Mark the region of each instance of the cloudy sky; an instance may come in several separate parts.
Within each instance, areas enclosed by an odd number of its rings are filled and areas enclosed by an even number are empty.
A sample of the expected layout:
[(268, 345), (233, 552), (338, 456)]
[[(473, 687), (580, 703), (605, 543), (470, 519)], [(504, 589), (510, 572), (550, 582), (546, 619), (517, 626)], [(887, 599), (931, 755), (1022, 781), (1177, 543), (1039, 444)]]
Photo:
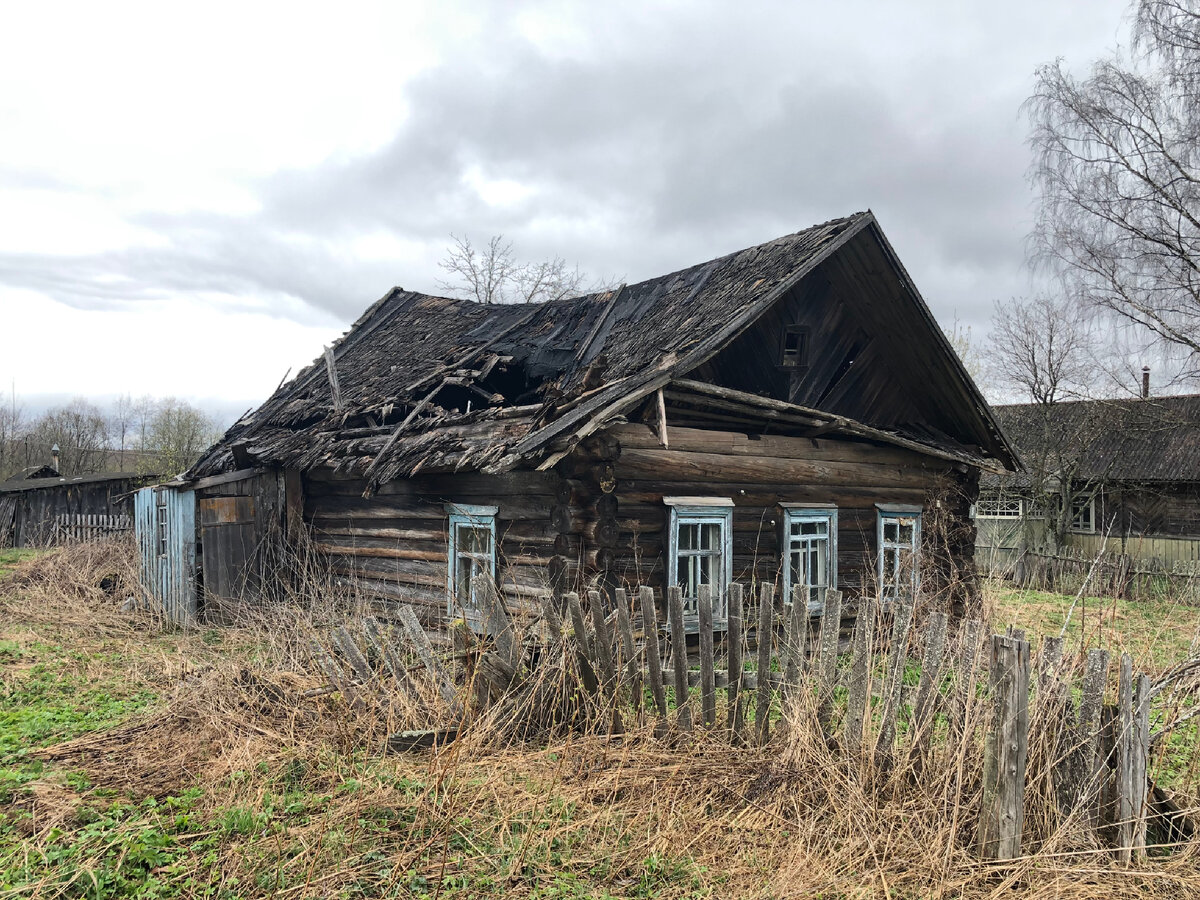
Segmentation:
[(393, 285), (435, 293), (450, 232), (484, 241), (502, 232), (527, 259), (561, 256), (598, 276), (635, 282), (863, 208), (872, 208), (939, 320), (958, 319), (981, 338), (994, 300), (1029, 292), (1023, 245), (1033, 214), (1021, 103), (1030, 94), (1036, 65), (1061, 57), (1080, 69), (1126, 39), (1126, 2), (743, 2), (297, 4), (29, 3), (8, 5), (0, 46), (0, 384), (28, 402), (55, 395), (175, 394), (230, 414), (260, 401)]

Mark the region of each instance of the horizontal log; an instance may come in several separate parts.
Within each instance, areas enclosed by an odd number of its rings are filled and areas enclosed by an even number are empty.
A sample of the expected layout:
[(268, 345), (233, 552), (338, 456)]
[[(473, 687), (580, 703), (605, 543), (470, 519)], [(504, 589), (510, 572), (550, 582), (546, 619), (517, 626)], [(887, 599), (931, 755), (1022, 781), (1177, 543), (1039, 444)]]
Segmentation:
[[(871, 464), (925, 467), (933, 471), (949, 471), (952, 467), (951, 462), (931, 458), (915, 451), (852, 439), (823, 437), (817, 438), (772, 435), (750, 436), (740, 431), (725, 431), (668, 426), (669, 448), (674, 450), (744, 456), (802, 459), (830, 462), (861, 462)], [(647, 425), (636, 423), (616, 425), (610, 431), (621, 443), (623, 450), (642, 449), (661, 449), (662, 445), (655, 430)]]
[[(353, 525), (340, 525), (325, 519), (314, 522), (313, 533), (318, 539), (326, 537), (340, 538), (371, 538), (377, 541), (398, 541), (421, 542), (433, 544), (445, 544), (448, 539), (446, 528), (439, 528), (435, 530), (388, 527), (365, 527)], [(339, 542), (354, 544), (354, 541)]]
[(930, 474), (922, 469), (899, 466), (883, 466), (859, 463), (749, 457), (659, 449), (631, 449), (622, 454), (617, 477), (681, 480), (819, 484), (857, 486), (880, 486), (924, 487), (930, 480)]
[(321, 552), (347, 558), (379, 558), (403, 560), (422, 560), (447, 564), (447, 550), (423, 549), (411, 549), (403, 547), (367, 547), (323, 541), (314, 541), (314, 548)]

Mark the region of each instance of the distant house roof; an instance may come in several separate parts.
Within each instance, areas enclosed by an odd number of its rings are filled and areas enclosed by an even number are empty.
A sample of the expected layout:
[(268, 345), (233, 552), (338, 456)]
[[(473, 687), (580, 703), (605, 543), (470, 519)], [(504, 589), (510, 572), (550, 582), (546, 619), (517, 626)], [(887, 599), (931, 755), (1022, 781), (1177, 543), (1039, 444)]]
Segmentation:
[(48, 478), (59, 477), (59, 472), (52, 466), (48, 464), (43, 464), (26, 467), (1, 483), (6, 484), (12, 482), (43, 478)]
[[(335, 397), (326, 359), (319, 359), (242, 419), (186, 474), (190, 479), (262, 462), (306, 469), (324, 466), (368, 476), (373, 484), (437, 468), (501, 471), (548, 456), (631, 409), (673, 379), (682, 378), (712, 357), (820, 265), (858, 235), (884, 246), (904, 295), (890, 301), (899, 311), (887, 314), (919, 319), (928, 388), (957, 423), (957, 434), (893, 433), (999, 467), (1012, 466), (1010, 450), (984, 402), (889, 248), (870, 211), (832, 221), (680, 271), (615, 290), (538, 305), (487, 305), (394, 289), (368, 309), (335, 346), (331, 357), (341, 400)], [(826, 415), (834, 431), (839, 417)]]
[(141, 483), (155, 480), (158, 476), (144, 476), (129, 472), (99, 473), (71, 476), (61, 476), (56, 473), (50, 476), (39, 475), (27, 477), (14, 477), (0, 483), (0, 493), (51, 489), (63, 486), (107, 482), (127, 481)]
[(1027, 465), (1047, 452), (1076, 464), (1077, 477), (1097, 481), (1159, 482), (1166, 481), (1200, 481), (1200, 394), (1158, 397), (1064, 402), (1052, 405), (1048, 414), (1037, 404), (1004, 405), (992, 407), (1002, 428)]

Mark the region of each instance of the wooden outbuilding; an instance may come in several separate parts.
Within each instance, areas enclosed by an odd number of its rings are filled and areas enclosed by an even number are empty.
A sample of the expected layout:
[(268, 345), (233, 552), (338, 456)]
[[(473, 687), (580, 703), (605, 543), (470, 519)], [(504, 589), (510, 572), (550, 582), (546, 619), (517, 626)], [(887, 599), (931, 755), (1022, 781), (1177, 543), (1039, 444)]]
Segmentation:
[(44, 547), (68, 541), (93, 538), (132, 530), (132, 494), (142, 485), (155, 479), (126, 472), (63, 476), (50, 465), (33, 467), (0, 484), (0, 547)]
[[(306, 535), (336, 574), (372, 596), (414, 604), (426, 625), (477, 612), (471, 576), (490, 573), (514, 610), (568, 589), (681, 585), (690, 625), (699, 585), (769, 584), (816, 607), (826, 587), (891, 596), (920, 577), (925, 595), (947, 604), (968, 600), (975, 588), (971, 518), (980, 470), (1009, 471), (1016, 464), (1001, 430), (869, 211), (833, 221), (661, 277), (592, 295), (534, 306), (494, 306), (394, 289), (369, 308), (334, 347), (231, 428), (173, 490), (270, 477), (275, 501), (253, 506), (260, 534), (273, 527), (284, 544)], [(203, 583), (234, 584), (240, 576), (211, 568), (223, 564), (204, 539), (199, 554)]]

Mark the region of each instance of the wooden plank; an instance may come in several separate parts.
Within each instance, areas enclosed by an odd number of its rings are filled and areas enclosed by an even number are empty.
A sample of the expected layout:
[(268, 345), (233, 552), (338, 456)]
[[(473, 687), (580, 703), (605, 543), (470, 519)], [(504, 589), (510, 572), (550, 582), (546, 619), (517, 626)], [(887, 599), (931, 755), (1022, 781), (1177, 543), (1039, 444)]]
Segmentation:
[(860, 601), (852, 641), (852, 658), (850, 675), (848, 705), (844, 735), (846, 748), (852, 755), (861, 752), (869, 698), (871, 694), (871, 663), (876, 613), (876, 600), (873, 594), (867, 594)]
[(908, 652), (908, 637), (915, 605), (915, 597), (910, 591), (902, 594), (892, 603), (893, 623), (887, 667), (885, 677), (881, 722), (875, 750), (877, 760), (890, 759), (892, 754), (903, 685), (903, 678)]
[(344, 626), (337, 626), (333, 631), (331, 637), (335, 647), (350, 664), (356, 675), (362, 684), (367, 684), (373, 680), (374, 674), (369, 664), (357, 646), (353, 638)]
[(993, 719), (986, 739), (983, 781), (983, 797), (978, 834), (978, 849), (981, 856), (988, 859), (1007, 860), (1020, 857), (1023, 827), (1025, 775), (1028, 748), (1029, 646), (1027, 641), (994, 634), (991, 644), (989, 683), (993, 706)]
[(415, 611), (410, 605), (400, 604), (397, 608), (398, 615), (409, 640), (432, 679), (442, 698), (456, 715), (460, 712), (453, 683), (441, 666), (434, 655), (432, 644), (417, 618)]
[(667, 705), (662, 671), (657, 619), (655, 610), (653, 589), (647, 586), (643, 586), (638, 589), (642, 614), (645, 649), (650, 687), (654, 703), (659, 715), (665, 719), (667, 715)]
[(1117, 858), (1119, 862), (1128, 863), (1132, 860), (1134, 837), (1134, 781), (1137, 767), (1134, 761), (1134, 722), (1132, 657), (1127, 653), (1122, 653), (1120, 661), (1118, 692), (1118, 719), (1116, 793)]
[(773, 633), (774, 590), (772, 585), (763, 583), (760, 588), (758, 615), (758, 625), (756, 634), (757, 646), (757, 699), (755, 715), (755, 728), (760, 744), (766, 744), (770, 731), (769, 721), (771, 701), (771, 689), (769, 681), (765, 676), (769, 674), (770, 670)]
[(697, 593), (699, 650), (701, 678), (701, 702), (704, 726), (712, 729), (716, 720), (716, 693), (715, 684), (712, 588), (708, 585), (699, 585)]
[(416, 699), (420, 695), (408, 674), (406, 667), (382, 632), (378, 622), (374, 617), (365, 617), (362, 622), (364, 635), (371, 648), (381, 659), (387, 672), (410, 699)]
[(580, 676), (585, 688), (591, 693), (595, 693), (598, 688), (598, 682), (592, 662), (591, 643), (588, 636), (583, 613), (578, 594), (574, 592), (567, 592), (566, 598), (575, 640), (577, 661), (580, 671)]
[(691, 730), (692, 722), (687, 676), (688, 667), (682, 596), (681, 588), (676, 585), (668, 587), (668, 601), (671, 636), (671, 654), (674, 673), (674, 687), (678, 726), (686, 730)]
[(1100, 812), (1098, 804), (1100, 789), (1106, 766), (1101, 750), (1101, 718), (1108, 678), (1109, 652), (1102, 649), (1093, 649), (1088, 653), (1080, 703), (1077, 740), (1078, 752), (1076, 804), (1082, 804), (1084, 821), (1094, 827), (1100, 824)]
[(820, 653), (818, 671), (819, 694), (818, 719), (823, 728), (828, 725), (833, 706), (833, 697), (837, 676), (837, 667), (841, 618), (841, 592), (835, 589), (827, 589), (825, 593), (820, 627), (819, 644)]
[(959, 660), (954, 685), (954, 695), (949, 718), (950, 733), (953, 740), (961, 739), (964, 734), (971, 709), (974, 704), (977, 664), (984, 624), (978, 619), (968, 619), (963, 625), (960, 631), (962, 638)]
[(932, 615), (927, 625), (919, 684), (909, 728), (912, 739), (911, 748), (914, 765), (919, 768), (929, 742), (930, 728), (936, 702), (939, 697), (940, 678), (948, 625), (947, 614), (939, 612)]
[(629, 688), (635, 712), (640, 716), (642, 707), (643, 695), (641, 680), (641, 670), (636, 651), (627, 592), (622, 588), (617, 588), (614, 592), (616, 627), (619, 639), (620, 657), (618, 668), (622, 685)]
[(500, 656), (515, 673), (520, 660), (521, 648), (516, 639), (510, 617), (497, 591), (495, 583), (489, 575), (480, 575), (472, 578), (472, 591), (479, 597), (483, 623), (487, 633), (494, 643)]
[(804, 635), (807, 628), (807, 601), (804, 595), (804, 586), (797, 585), (793, 587), (791, 603), (787, 609), (784, 669), (785, 700), (790, 700), (797, 695), (803, 665), (804, 651)]
[(542, 620), (546, 625), (552, 645), (561, 645), (564, 639), (561, 619), (552, 596), (542, 597)]
[(342, 671), (320, 643), (314, 640), (310, 646), (311, 657), (327, 680), (342, 696), (352, 708), (361, 709), (363, 705), (352, 685), (351, 681), (347, 679)]
[(1133, 821), (1132, 836), (1132, 851), (1135, 859), (1143, 859), (1146, 854), (1147, 821), (1149, 785), (1148, 772), (1150, 745), (1149, 715), (1151, 694), (1150, 678), (1144, 673), (1140, 673), (1135, 677), (1130, 767), (1131, 771), (1132, 789), (1130, 795)]
[(609, 690), (615, 690), (617, 679), (611, 636), (606, 620), (603, 602), (599, 591), (592, 590), (587, 593), (594, 632), (594, 658), (598, 664), (601, 675)]
[(729, 681), (727, 725), (733, 740), (737, 740), (742, 728), (742, 700), (740, 694), (744, 677), (743, 650), (743, 590), (741, 584), (734, 583), (729, 586), (727, 616), (728, 677)]

